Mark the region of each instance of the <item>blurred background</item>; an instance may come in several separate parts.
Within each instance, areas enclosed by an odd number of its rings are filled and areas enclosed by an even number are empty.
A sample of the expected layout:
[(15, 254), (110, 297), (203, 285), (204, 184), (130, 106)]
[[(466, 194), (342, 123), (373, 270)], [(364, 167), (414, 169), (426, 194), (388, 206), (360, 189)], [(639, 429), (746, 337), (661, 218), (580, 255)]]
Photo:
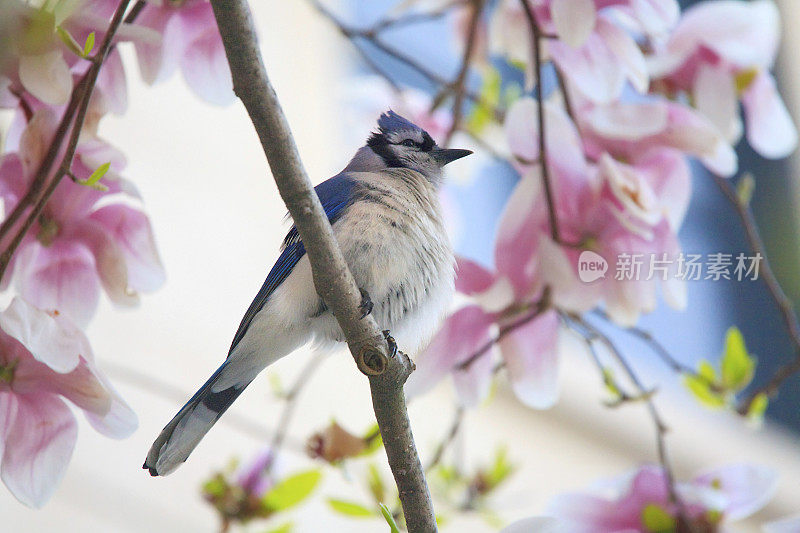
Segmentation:
[[(129, 163), (125, 175), (137, 184), (145, 200), (168, 277), (167, 285), (132, 311), (116, 310), (105, 300), (88, 333), (101, 366), (139, 416), (140, 428), (131, 438), (120, 442), (104, 439), (83, 423), (72, 463), (57, 493), (42, 512), (21, 507), (6, 491), (0, 491), (0, 531), (218, 531), (216, 512), (199, 496), (202, 482), (236, 456), (245, 461), (267, 446), (282, 407), (265, 377), (256, 380), (180, 470), (166, 478), (153, 479), (139, 468), (152, 441), (171, 416), (221, 362), (242, 315), (264, 279), (286, 231), (285, 211), (243, 106), (210, 107), (191, 95), (179, 75), (152, 88), (142, 84), (130, 47), (120, 47), (129, 72), (129, 110), (123, 117), (109, 116), (101, 123), (100, 134), (126, 153)], [(451, 458), (467, 466), (488, 462), (502, 444), (518, 470), (493, 498), (493, 508), (507, 521), (542, 513), (553, 494), (581, 489), (600, 478), (615, 476), (643, 462), (656, 462), (654, 431), (642, 405), (605, 409), (603, 387), (581, 344), (564, 334), (561, 401), (544, 413), (525, 408), (506, 390), (502, 377), (490, 403), (468, 414)], [(366, 70), (349, 43), (305, 2), (258, 1), (252, 3), (266, 64), (286, 112), (307, 169), (315, 184), (339, 171), (368, 134), (374, 119), (361, 119), (352, 95), (364, 90)], [(757, 524), (800, 511), (800, 443), (800, 381), (794, 377), (770, 405), (767, 423), (756, 432), (731, 415), (705, 411), (685, 392), (676, 376), (628, 336), (618, 340), (649, 385), (659, 384), (658, 400), (670, 428), (669, 443), (678, 478), (692, 477), (699, 469), (744, 461), (770, 465), (782, 474), (777, 495), (763, 511), (733, 529), (758, 532)], [(717, 359), (728, 326), (738, 325), (759, 361), (757, 385), (793, 355), (785, 328), (762, 283), (689, 282), (689, 308), (680, 314), (662, 305), (642, 322), (681, 361), (692, 366), (701, 358)], [(354, 433), (362, 433), (373, 421), (368, 385), (344, 349), (328, 356), (301, 396), (278, 471), (290, 473), (309, 464), (302, 452), (303, 439), (335, 418)], [(799, 302), (796, 156), (788, 161), (768, 162), (742, 148), (740, 166), (757, 179), (753, 206), (775, 270), (791, 299)], [(454, 170), (447, 193), (455, 205), (457, 248), (464, 254), (490, 265), (494, 223), (515, 180), (508, 170), (488, 162)], [(696, 190), (680, 237), (686, 252), (747, 251), (740, 228), (729, 206), (698, 167), (693, 184)], [(444, 19), (386, 33), (393, 44), (449, 75), (457, 69), (458, 49), (448, 38), (450, 21)], [(449, 427), (455, 409), (449, 381), (410, 405), (412, 424), (424, 463)], [(787, 105), (798, 123), (800, 61), (788, 51), (800, 48), (798, 1), (778, 1), (785, 27), (777, 73)], [(351, 520), (332, 514), (319, 496), (291, 514), (298, 531), (383, 531), (387, 527), (376, 519)], [(358, 473), (328, 469), (318, 495), (368, 501), (362, 487), (346, 480)], [(344, 19), (368, 26), (394, 2), (343, 1), (332, 5)], [(269, 370), (289, 384), (312, 355), (304, 348)], [(480, 517), (470, 514), (450, 519), (448, 531), (495, 531)], [(373, 49), (366, 52), (397, 74), (398, 80), (427, 91), (432, 90)], [(276, 523), (251, 523), (248, 531), (266, 531)]]

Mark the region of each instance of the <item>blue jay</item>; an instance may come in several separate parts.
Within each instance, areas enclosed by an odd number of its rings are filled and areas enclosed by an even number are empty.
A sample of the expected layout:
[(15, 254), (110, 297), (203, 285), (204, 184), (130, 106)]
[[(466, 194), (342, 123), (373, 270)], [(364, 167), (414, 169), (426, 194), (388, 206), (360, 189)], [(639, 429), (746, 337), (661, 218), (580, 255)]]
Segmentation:
[[(404, 349), (413, 352), (434, 332), (452, 297), (454, 282), (454, 255), (445, 230), (437, 195), (444, 165), (470, 154), (469, 150), (439, 148), (427, 132), (390, 110), (378, 119), (378, 129), (356, 153), (343, 171), (315, 188), (345, 259), (362, 293), (362, 314), (372, 313), (381, 329), (390, 330)], [(233, 340), (227, 359), (166, 426), (151, 447), (143, 466), (153, 476), (169, 474), (184, 462), (203, 437), (256, 376), (269, 365), (311, 340), (325, 346), (345, 339), (335, 319), (315, 290), (309, 261), (297, 229), (293, 226), (284, 240), (281, 254), (243, 318)]]

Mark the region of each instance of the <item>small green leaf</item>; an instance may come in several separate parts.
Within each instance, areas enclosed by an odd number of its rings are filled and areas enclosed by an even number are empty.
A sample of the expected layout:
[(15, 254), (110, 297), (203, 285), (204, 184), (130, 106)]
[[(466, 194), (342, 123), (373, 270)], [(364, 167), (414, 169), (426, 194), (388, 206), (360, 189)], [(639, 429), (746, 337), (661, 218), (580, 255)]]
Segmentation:
[(712, 389), (708, 380), (701, 376), (686, 375), (683, 380), (685, 385), (698, 401), (709, 407), (716, 408), (723, 407), (726, 403), (723, 397)]
[(290, 533), (294, 530), (294, 525), (291, 521), (281, 525), (273, 529), (272, 528), (264, 533)]
[(391, 512), (385, 504), (381, 503), (379, 504), (381, 513), (389, 526), (390, 526), (390, 533), (400, 533), (399, 528)]
[(91, 32), (87, 37), (83, 47), (82, 53), (82, 57), (87, 58), (92, 51), (94, 47), (95, 41), (95, 32)]
[(368, 469), (367, 480), (369, 491), (377, 503), (383, 500), (385, 496), (385, 486), (379, 470), (376, 464), (370, 463)]
[(70, 51), (79, 56), (84, 57), (81, 47), (69, 32), (61, 26), (57, 26), (56, 31), (59, 37), (64, 44), (68, 47)]
[(358, 503), (354, 502), (331, 498), (326, 501), (333, 511), (351, 517), (370, 517), (374, 515), (373, 511)]
[(228, 489), (228, 484), (223, 476), (219, 474), (217, 474), (203, 484), (202, 489), (203, 494), (213, 497), (222, 497)]
[(300, 503), (308, 497), (315, 489), (321, 479), (321, 472), (318, 470), (309, 470), (291, 476), (283, 480), (264, 495), (262, 503), (265, 508), (271, 511), (279, 511), (287, 509)]
[(769, 399), (766, 393), (763, 392), (756, 395), (751, 402), (747, 414), (747, 418), (756, 422), (760, 422), (763, 418), (769, 403)]
[(367, 444), (366, 448), (357, 455), (359, 456), (367, 456), (372, 454), (383, 447), (382, 437), (378, 426), (376, 422), (363, 436), (363, 437)]
[(709, 383), (715, 383), (717, 380), (717, 376), (716, 371), (711, 363), (704, 359), (700, 361), (698, 369), (698, 376), (704, 379)]
[(102, 191), (106, 191), (109, 189), (98, 181), (106, 174), (110, 167), (110, 162), (100, 165), (86, 180), (76, 180), (79, 184), (83, 185)]
[(644, 528), (651, 533), (672, 533), (676, 531), (676, 520), (665, 510), (656, 504), (647, 504), (643, 510), (641, 518)]
[(730, 327), (726, 335), (725, 347), (721, 363), (722, 384), (724, 388), (735, 392), (743, 389), (749, 384), (753, 377), (756, 363), (754, 358), (750, 356), (747, 352), (744, 340), (741, 331), (735, 327)]
[(490, 488), (495, 488), (513, 472), (514, 467), (508, 460), (506, 447), (499, 447), (496, 453), (494, 462), (491, 468), (486, 475), (486, 480)]
[(616, 398), (623, 396), (614, 378), (613, 371), (609, 368), (603, 367), (602, 371), (604, 384), (607, 390)]
[(752, 175), (748, 173), (743, 176), (736, 185), (736, 194), (741, 205), (746, 206), (750, 204), (755, 187), (755, 181)]
[(478, 134), (494, 119), (494, 112), (493, 108), (499, 103), (501, 94), (501, 77), (499, 73), (495, 68), (488, 69), (483, 78), (483, 84), (480, 93), (480, 102), (472, 107), (466, 123), (468, 130), (474, 134)]

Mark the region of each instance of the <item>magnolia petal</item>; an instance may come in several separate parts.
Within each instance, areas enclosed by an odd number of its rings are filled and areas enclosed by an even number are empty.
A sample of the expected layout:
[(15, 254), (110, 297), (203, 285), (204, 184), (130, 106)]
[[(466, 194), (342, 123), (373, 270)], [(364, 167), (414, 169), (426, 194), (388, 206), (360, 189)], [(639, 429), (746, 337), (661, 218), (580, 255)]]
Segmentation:
[(19, 74), (20, 80), (26, 90), (43, 102), (50, 105), (64, 105), (68, 100), (72, 90), (72, 77), (69, 67), (64, 59), (60, 50), (55, 50), (38, 55), (22, 55), (19, 60)]
[(94, 258), (89, 249), (77, 242), (58, 238), (49, 247), (42, 246), (37, 240), (27, 244), (18, 254), (14, 275), (17, 289), (23, 298), (40, 309), (56, 310), (68, 316), (79, 325), (86, 326), (96, 310), (99, 297), (99, 287)]
[(171, 75), (175, 70), (188, 42), (183, 33), (183, 29), (178, 16), (174, 16), (176, 11), (168, 7), (159, 7), (149, 3), (140, 13), (134, 26), (143, 26), (154, 30), (156, 36), (160, 33), (160, 40), (155, 40), (148, 38), (134, 40), (138, 63), (143, 80), (148, 84), (152, 84), (163, 81)]
[(115, 48), (107, 56), (98, 75), (97, 82), (97, 87), (101, 92), (107, 103), (109, 110), (116, 114), (122, 114), (126, 111), (128, 103), (127, 98), (127, 83), (125, 71), (119, 51)]
[(556, 32), (560, 39), (571, 47), (576, 48), (584, 44), (595, 27), (596, 15), (594, 0), (552, 0), (550, 9)]
[(538, 130), (538, 113), (536, 101), (530, 97), (523, 97), (516, 100), (507, 112), (504, 127), (509, 148), (514, 156), (526, 162), (532, 162), (538, 159), (539, 155)]
[(700, 158), (704, 166), (716, 174), (725, 177), (729, 177), (734, 175), (738, 168), (738, 157), (733, 147), (721, 139), (716, 144), (711, 154)]
[(626, 66), (627, 76), (636, 90), (640, 93), (646, 93), (649, 85), (649, 77), (645, 58), (636, 42), (631, 35), (617, 25), (609, 21), (605, 17), (601, 17), (598, 21), (596, 32), (601, 36), (609, 50)]
[(612, 139), (634, 141), (662, 132), (668, 127), (668, 107), (661, 102), (639, 103), (627, 103), (617, 102), (609, 105), (594, 107), (586, 118), (589, 125), (599, 135)]
[(527, 406), (537, 409), (546, 409), (554, 405), (558, 397), (558, 357), (557, 350), (559, 319), (555, 311), (550, 311), (508, 333), (499, 342), (499, 348), (507, 369), (512, 388), (518, 399)]
[(478, 306), (473, 305), (461, 309), (448, 317), (423, 352), (419, 354), (415, 361), (416, 369), (411, 375), (405, 385), (405, 392), (410, 397), (417, 396), (431, 389), (449, 373), (466, 360), (491, 339), (490, 331), (493, 323), (493, 317), (487, 314)]
[[(77, 424), (71, 412), (65, 403), (54, 395), (46, 394), (15, 395), (7, 394), (0, 394), (0, 402), (16, 402), (16, 415), (13, 425), (7, 434), (0, 472), (0, 477), (11, 492), (20, 502), (31, 507), (39, 508), (49, 500), (65, 473), (72, 454), (77, 437)], [(4, 411), (1, 404), (0, 411)]]
[(19, 297), (15, 297), (7, 309), (0, 314), (0, 327), (6, 333), (21, 343), (33, 356), (37, 360), (45, 364), (51, 369), (59, 373), (67, 373), (73, 371), (79, 364), (81, 354), (85, 353), (88, 341), (81, 331), (77, 328), (67, 329), (53, 316), (27, 303)]
[(696, 485), (710, 487), (723, 493), (726, 505), (723, 511), (726, 519), (733, 520), (743, 519), (761, 509), (768, 503), (777, 489), (778, 476), (776, 471), (768, 467), (746, 464), (734, 464), (698, 476), (691, 484)]
[(561, 246), (557, 244), (545, 233), (540, 237), (537, 258), (539, 265), (542, 288), (546, 286), (550, 288), (553, 302), (558, 308), (568, 311), (579, 313), (585, 312), (595, 307), (602, 295), (602, 287), (601, 283), (589, 284), (581, 282), (576, 274), (575, 266), (569, 259)]
[(83, 220), (76, 223), (72, 229), (71, 237), (83, 243), (93, 254), (96, 272), (102, 285), (112, 302), (117, 305), (130, 307), (137, 304), (139, 300), (137, 295), (128, 289), (128, 270), (126, 265), (125, 256), (111, 234), (100, 225), (87, 220)]
[(727, 70), (717, 67), (704, 64), (698, 68), (693, 89), (694, 102), (697, 109), (717, 127), (727, 142), (734, 145), (742, 135), (742, 124), (739, 117), (738, 100), (733, 76)]
[(538, 240), (538, 236), (542, 231), (541, 227), (546, 215), (544, 205), (538, 201), (541, 187), (539, 167), (534, 167), (518, 182), (502, 213), (498, 226), (495, 250), (495, 263), (499, 274), (509, 279), (520, 297), (529, 293), (533, 283), (533, 272), (527, 268), (527, 260), (533, 256)]
[(463, 257), (457, 257), (456, 266), (457, 277), (455, 281), (455, 287), (458, 292), (468, 295), (484, 292), (492, 286), (496, 279), (496, 275), (476, 262)]
[(747, 124), (747, 139), (751, 146), (762, 156), (773, 159), (786, 157), (796, 148), (798, 140), (797, 130), (789, 113), (776, 88), (774, 80), (770, 74), (762, 71), (755, 78), (742, 96), (742, 102), (744, 107)]
[(198, 38), (192, 42), (181, 59), (181, 70), (188, 85), (199, 97), (212, 104), (221, 106), (230, 104), (235, 98), (230, 70), (220, 35), (215, 25), (212, 25)]
[(490, 391), (497, 350), (493, 345), (489, 350), (471, 364), (465, 369), (455, 369), (453, 372), (453, 381), (458, 399), (460, 405), (466, 408), (473, 408), (478, 407), (483, 400), (488, 396)]
[(630, 5), (634, 16), (641, 25), (645, 34), (656, 36), (660, 36), (667, 33), (678, 22), (680, 15), (680, 6), (676, 0), (630, 0)]
[(0, 197), (3, 201), (6, 213), (10, 212), (13, 208), (27, 191), (27, 181), (22, 162), (17, 153), (9, 153), (0, 157)]
[(557, 40), (549, 42), (549, 50), (552, 58), (564, 75), (570, 79), (581, 93), (593, 102), (600, 103), (607, 103), (612, 101), (620, 95), (624, 86), (626, 76), (625, 67), (612, 52), (601, 37), (596, 33), (592, 33), (583, 45), (577, 49)]
[(129, 287), (136, 291), (151, 292), (161, 287), (165, 281), (166, 275), (156, 245), (151, 225), (147, 216), (141, 211), (124, 204), (114, 204), (99, 209), (90, 215), (90, 219), (96, 222), (105, 229), (117, 245), (124, 257), (127, 270), (127, 282)]
[(54, 112), (48, 108), (44, 108), (35, 112), (33, 116), (24, 129), (21, 135), (19, 143), (19, 153), (22, 159), (23, 165), (25, 170), (26, 176), (32, 176), (37, 171), (40, 164), (52, 141), (51, 137), (56, 128), (57, 120)]

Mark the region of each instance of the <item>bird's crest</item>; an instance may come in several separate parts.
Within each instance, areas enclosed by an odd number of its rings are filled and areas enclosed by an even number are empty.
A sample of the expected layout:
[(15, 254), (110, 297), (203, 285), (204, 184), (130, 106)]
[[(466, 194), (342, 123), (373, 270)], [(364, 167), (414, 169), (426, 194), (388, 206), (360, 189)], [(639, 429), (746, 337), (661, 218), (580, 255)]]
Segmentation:
[(389, 111), (381, 115), (378, 120), (378, 126), (380, 131), (383, 135), (393, 132), (405, 130), (418, 130), (422, 131), (420, 127), (414, 124), (405, 118), (396, 113), (392, 110)]

